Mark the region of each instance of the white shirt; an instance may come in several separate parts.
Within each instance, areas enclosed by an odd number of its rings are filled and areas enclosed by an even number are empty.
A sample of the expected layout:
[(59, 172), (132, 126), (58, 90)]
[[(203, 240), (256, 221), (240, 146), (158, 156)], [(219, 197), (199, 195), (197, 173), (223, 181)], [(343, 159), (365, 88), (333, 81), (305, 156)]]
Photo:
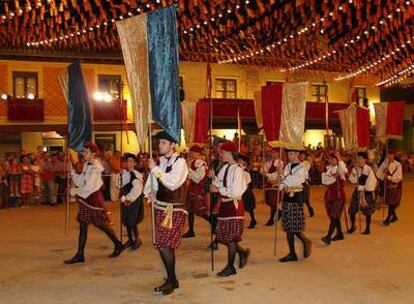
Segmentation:
[[(376, 186), (376, 178), (374, 173), (371, 167), (365, 164), (363, 168), (358, 167), (358, 166), (353, 168), (349, 177), (349, 181), (353, 184), (358, 185), (359, 192), (360, 191), (369, 191), (371, 192), (375, 190)], [(359, 176), (364, 175), (368, 176), (367, 180), (365, 184), (366, 185), (359, 185), (358, 184), (359, 182)]]
[(327, 167), (327, 171), (322, 173), (322, 184), (326, 185), (330, 185), (336, 182), (336, 175), (339, 175), (340, 179), (345, 181), (346, 179), (345, 174), (348, 173), (348, 170), (345, 163), (341, 160), (339, 160), (338, 165), (332, 166), (334, 165), (328, 165)]
[[(279, 176), (283, 173), (283, 169), (284, 165), (283, 161), (279, 159), (275, 159), (277, 160), (270, 160), (265, 163), (262, 167), (260, 171), (267, 179), (269, 183), (273, 183), (277, 180), (278, 176)], [(272, 173), (268, 173), (272, 165), (276, 168), (276, 171)]]
[(284, 188), (291, 187), (299, 187), (303, 185), (306, 181), (307, 177), (307, 170), (305, 166), (301, 163), (300, 163), (293, 168), (291, 173), (291, 169), (292, 163), (288, 163), (285, 168), (281, 185), (280, 189), (283, 190)]
[(246, 169), (244, 166), (240, 165), (243, 170), (244, 174), (245, 182), (246, 180), (246, 185), (250, 184), (252, 180), (251, 179), (251, 175), (249, 171), (247, 170)]
[[(132, 184), (133, 186), (129, 193), (128, 193), (120, 198), (122, 202), (126, 201), (133, 202), (137, 200), (142, 193), (143, 191), (143, 175), (136, 170), (132, 170), (135, 176), (137, 178), (133, 180)], [(119, 175), (118, 180), (118, 188), (120, 188), (121, 182), (122, 179), (122, 187), (126, 185), (130, 182), (131, 178), (131, 172), (127, 170), (122, 170), (121, 173), (123, 175)]]
[(392, 174), (388, 176), (388, 180), (393, 181), (391, 182), (397, 183), (401, 182), (403, 178), (403, 175), (402, 164), (395, 160), (393, 160), (390, 164), (387, 158), (381, 165), (378, 170), (376, 176), (377, 174), (378, 179), (383, 180), (384, 180), (385, 175), (388, 167), (388, 171)]
[[(176, 190), (183, 185), (187, 178), (188, 173), (188, 169), (187, 164), (184, 158), (179, 158), (177, 161), (176, 158), (180, 156), (178, 153), (174, 153), (169, 160), (165, 156), (160, 157), (160, 164), (154, 167), (150, 172), (149, 176), (145, 185), (144, 192), (145, 196), (151, 200), (151, 201), (155, 201), (156, 193), (158, 190), (158, 183), (157, 176), (165, 187), (172, 191)], [(167, 173), (165, 172), (168, 166), (172, 165), (171, 171)]]
[(189, 164), (188, 169), (188, 178), (195, 183), (197, 183), (197, 184), (205, 177), (206, 173), (206, 164), (203, 160), (197, 159), (195, 162), (194, 167), (195, 165), (196, 170), (192, 170), (191, 166)]
[(88, 162), (84, 162), (82, 173), (78, 174), (72, 169), (72, 179), (74, 183), (77, 188), (76, 191), (76, 195), (77, 195), (84, 199), (88, 198), (91, 194), (99, 190), (103, 185), (102, 177), (102, 173), (104, 169), (101, 163), (95, 158), (90, 165)]
[[(240, 199), (247, 188), (247, 185), (243, 169), (236, 163), (232, 165), (226, 164), (222, 167), (218, 174), (213, 180), (213, 184), (219, 188), (221, 195), (234, 199)], [(226, 187), (224, 187), (224, 177), (227, 167), (228, 169), (226, 181)]]

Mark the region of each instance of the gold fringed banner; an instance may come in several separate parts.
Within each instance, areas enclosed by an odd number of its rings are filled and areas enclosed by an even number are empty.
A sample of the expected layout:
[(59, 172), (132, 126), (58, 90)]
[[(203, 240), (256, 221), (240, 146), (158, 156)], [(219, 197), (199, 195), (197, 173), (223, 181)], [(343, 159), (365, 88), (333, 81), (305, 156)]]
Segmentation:
[(182, 105), (182, 119), (185, 138), (185, 139), (187, 146), (189, 146), (194, 143), (195, 143), (194, 139), (196, 118), (196, 114), (195, 116), (196, 110), (197, 102), (184, 102), (180, 105)]
[(137, 135), (141, 150), (144, 150), (148, 131), (149, 116), (151, 103), (150, 102), (149, 77), (148, 63), (147, 26), (146, 22), (147, 16), (144, 14), (116, 22), (116, 24), (119, 36), (128, 80), (131, 97), (131, 101), (134, 117)]

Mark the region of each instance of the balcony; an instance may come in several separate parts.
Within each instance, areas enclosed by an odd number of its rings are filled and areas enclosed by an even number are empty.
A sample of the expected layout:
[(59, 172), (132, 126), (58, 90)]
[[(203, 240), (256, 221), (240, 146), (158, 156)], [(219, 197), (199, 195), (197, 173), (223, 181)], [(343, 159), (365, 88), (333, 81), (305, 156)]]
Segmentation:
[[(99, 101), (101, 102), (94, 102), (93, 107), (93, 121), (119, 121), (127, 118), (127, 100), (124, 100), (121, 106), (121, 100), (113, 100), (109, 102)], [(122, 105), (122, 110), (120, 109)]]
[(7, 101), (7, 116), (9, 121), (20, 122), (44, 122), (44, 99), (37, 99), (17, 98), (13, 98)]

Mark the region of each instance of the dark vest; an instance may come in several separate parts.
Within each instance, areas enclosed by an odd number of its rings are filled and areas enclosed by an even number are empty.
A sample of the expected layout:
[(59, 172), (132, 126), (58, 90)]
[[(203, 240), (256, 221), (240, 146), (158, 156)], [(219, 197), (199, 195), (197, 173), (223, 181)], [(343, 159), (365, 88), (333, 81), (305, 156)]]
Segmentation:
[[(137, 179), (138, 179), (133, 171), (131, 171), (130, 174), (130, 180), (127, 184), (123, 186), (120, 192), (119, 196), (122, 197), (122, 195), (126, 195), (132, 190), (133, 186), (133, 181)], [(143, 197), (142, 194), (141, 194), (136, 201), (140, 201), (139, 202), (143, 201)]]
[[(184, 182), (178, 189), (174, 190), (173, 191), (164, 186), (161, 180), (158, 180), (158, 190), (156, 195), (156, 199), (159, 201), (178, 205), (184, 205), (185, 201), (186, 186)], [(167, 166), (165, 173), (167, 173), (171, 172), (173, 166), (177, 160), (181, 158), (179, 155), (170, 166)]]

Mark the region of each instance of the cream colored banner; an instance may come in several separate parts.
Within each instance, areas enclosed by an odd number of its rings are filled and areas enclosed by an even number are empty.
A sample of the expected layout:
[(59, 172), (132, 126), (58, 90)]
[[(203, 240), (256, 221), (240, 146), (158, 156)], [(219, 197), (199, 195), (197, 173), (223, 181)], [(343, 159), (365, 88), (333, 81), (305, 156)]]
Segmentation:
[(353, 104), (345, 110), (338, 111), (338, 115), (339, 115), (342, 132), (344, 140), (344, 146), (345, 150), (355, 150), (358, 146), (357, 128), (356, 121), (356, 113), (357, 107)]
[(308, 83), (306, 82), (298, 82), (296, 83), (286, 83), (283, 85), (282, 106), (282, 113), (280, 131), (280, 140), (286, 148), (303, 149), (303, 136), (305, 128), (306, 108), (306, 102)]
[(128, 82), (138, 141), (142, 150), (144, 149), (148, 133), (148, 124), (151, 120), (150, 111), (151, 104), (149, 84), (148, 56), (147, 31), (147, 16), (144, 14), (115, 22), (116, 24), (120, 40)]
[(374, 104), (375, 112), (376, 132), (376, 136), (377, 138), (381, 138), (386, 136), (387, 120), (387, 111), (388, 103), (376, 103)]
[(255, 113), (257, 125), (259, 129), (263, 128), (263, 124), (262, 109), (262, 102), (261, 91), (257, 91), (259, 92), (254, 92), (254, 101)]
[(189, 146), (194, 143), (195, 123), (195, 117), (197, 102), (186, 102), (188, 101), (181, 103), (182, 107), (182, 119), (186, 145)]

